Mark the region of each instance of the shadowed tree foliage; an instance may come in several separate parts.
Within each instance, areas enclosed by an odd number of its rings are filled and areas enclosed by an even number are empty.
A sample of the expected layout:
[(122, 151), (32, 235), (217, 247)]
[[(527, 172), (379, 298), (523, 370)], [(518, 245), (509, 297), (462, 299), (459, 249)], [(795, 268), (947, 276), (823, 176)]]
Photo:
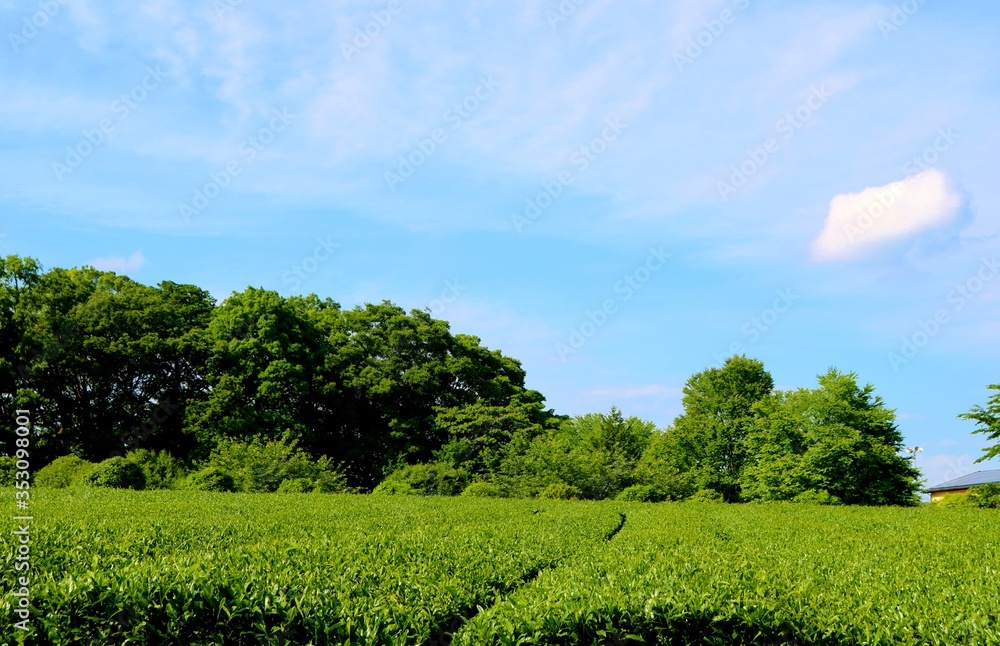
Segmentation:
[(69, 270), (55, 269), (39, 276), (18, 300), (15, 318), (20, 324), (16, 394), (18, 403), (33, 410), (39, 437), (35, 447), (50, 458), (70, 452), (95, 461), (137, 447), (163, 448), (183, 452), (191, 447), (181, 432), (182, 418), (177, 414), (191, 397), (201, 394), (200, 371), (204, 353), (198, 330), (208, 319), (214, 303), (203, 289), (166, 282), (157, 287), (148, 287), (121, 276), (87, 267)]

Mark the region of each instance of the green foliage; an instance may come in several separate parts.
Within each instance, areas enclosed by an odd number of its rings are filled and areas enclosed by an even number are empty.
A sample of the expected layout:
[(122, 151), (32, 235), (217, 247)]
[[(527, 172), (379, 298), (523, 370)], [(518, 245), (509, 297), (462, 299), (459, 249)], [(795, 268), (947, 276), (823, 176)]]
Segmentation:
[(753, 419), (753, 408), (756, 403), (770, 394), (773, 388), (773, 380), (760, 361), (742, 356), (732, 356), (719, 368), (712, 368), (693, 375), (685, 384), (683, 399), (684, 412), (674, 422), (673, 428), (668, 431), (675, 453), (671, 458), (675, 470), (694, 474), (697, 488), (715, 490), (721, 493), (726, 501), (733, 502), (741, 499), (742, 471), (748, 459), (746, 441)]
[(688, 498), (686, 499), (693, 502), (725, 502), (723, 494), (713, 489), (703, 489), (697, 491)]
[(299, 449), (296, 441), (286, 436), (276, 440), (266, 440), (256, 437), (248, 442), (226, 439), (220, 440), (208, 459), (206, 466), (214, 466), (232, 475), (236, 482), (237, 490), (243, 492), (275, 492), (283, 481), (290, 479), (303, 478), (315, 483), (324, 492), (340, 491), (346, 489), (346, 480), (343, 474), (335, 468), (326, 456), (314, 461), (308, 453)]
[(93, 487), (99, 487), (140, 490), (145, 487), (145, 477), (142, 469), (139, 465), (120, 456), (116, 456), (98, 463), (86, 476), (83, 481), (87, 485)]
[(946, 507), (962, 507), (969, 508), (978, 506), (970, 499), (968, 491), (957, 493), (947, 493), (940, 498), (933, 502), (933, 506)]
[(347, 476), (343, 471), (333, 468), (325, 464), (322, 468), (311, 481), (314, 491), (321, 493), (357, 493), (356, 489), (349, 486)]
[(959, 418), (977, 422), (977, 428), (972, 432), (985, 435), (989, 439), (997, 443), (984, 448), (984, 454), (976, 462), (982, 462), (1000, 456), (1000, 384), (991, 384), (988, 389), (998, 391), (988, 398), (986, 407), (976, 405), (966, 413), (960, 414)]
[(438, 459), (455, 467), (460, 467), (472, 475), (477, 475), (497, 473), (504, 459), (517, 447), (528, 443), (543, 432), (545, 427), (555, 420), (543, 410), (540, 396), (536, 393), (528, 393), (523, 396), (516, 396), (505, 406), (492, 406), (482, 402), (477, 402), (459, 407), (437, 409), (435, 427), (440, 435), (449, 439), (437, 454)]
[(582, 498), (599, 499), (614, 497), (620, 491), (636, 482), (636, 467), (654, 434), (655, 424), (635, 417), (624, 418), (615, 407), (607, 414), (592, 414), (575, 417), (536, 437), (529, 443), (511, 449), (501, 466), (499, 481), (516, 495), (524, 497), (537, 495), (549, 485), (564, 484), (577, 488)]
[(618, 494), (615, 499), (620, 501), (643, 502), (660, 502), (671, 499), (665, 491), (654, 485), (648, 485), (638, 484), (625, 489)]
[(583, 495), (579, 488), (563, 483), (555, 483), (546, 487), (539, 492), (539, 498), (563, 500), (577, 500)]
[(282, 481), (277, 490), (277, 493), (308, 493), (315, 490), (314, 482), (306, 478), (291, 478)]
[(968, 495), (970, 502), (981, 508), (985, 508), (996, 509), (1000, 508), (1000, 483), (988, 483), (990, 484), (977, 485), (970, 488)]
[(422, 493), (412, 487), (409, 483), (401, 481), (386, 480), (375, 487), (371, 494), (376, 495), (422, 495)]
[(15, 484), (15, 466), (17, 461), (16, 457), (3, 455), (4, 456), (0, 456), (0, 487), (13, 487)]
[(179, 460), (166, 451), (155, 451), (147, 449), (139, 449), (126, 454), (126, 459), (139, 465), (143, 472), (145, 479), (145, 489), (164, 489), (175, 488), (185, 475), (184, 469)]
[(668, 430), (667, 432), (658, 432), (654, 434), (635, 469), (635, 478), (640, 484), (651, 487), (662, 494), (665, 500), (682, 500), (690, 496), (697, 490), (698, 472), (694, 470), (684, 470), (682, 457), (685, 451), (679, 435)]
[(468, 497), (497, 498), (505, 497), (503, 489), (499, 486), (493, 483), (481, 481), (477, 481), (470, 484), (462, 491), (461, 495)]
[(376, 493), (413, 493), (424, 495), (456, 496), (463, 491), (469, 480), (468, 474), (464, 470), (452, 468), (448, 465), (440, 463), (408, 465), (393, 472), (376, 488)]
[[(539, 393), (524, 388), (524, 370), (516, 360), (482, 346), (477, 337), (451, 333), (448, 324), (421, 311), (407, 312), (387, 301), (343, 311), (337, 303), (314, 295), (285, 297), (273, 291), (249, 288), (217, 304), (206, 290), (165, 281), (154, 287), (90, 267), (43, 271), (36, 260), (14, 255), (0, 258), (0, 408), (3, 418), (12, 419), (16, 408), (32, 409), (35, 432), (32, 457), (40, 464), (70, 453), (92, 460), (140, 449), (165, 450), (185, 463), (204, 463), (221, 438), (246, 442), (255, 437), (270, 441), (290, 436), (307, 454), (334, 459), (350, 480), (334, 486), (371, 488), (396, 465), (440, 459), (473, 470), (492, 469), (502, 459), (507, 442), (529, 439), (556, 419)], [(0, 429), (6, 446), (12, 445), (14, 427)], [(281, 480), (264, 484), (273, 491)]]
[(95, 464), (74, 455), (67, 455), (56, 459), (38, 471), (34, 476), (33, 484), (38, 487), (49, 488), (63, 488), (83, 485), (83, 479), (95, 468)]
[(217, 492), (232, 492), (236, 491), (236, 482), (232, 475), (225, 471), (217, 467), (206, 467), (188, 475), (183, 484), (183, 488), (202, 491)]
[(800, 503), (824, 505), (837, 505), (841, 504), (840, 499), (825, 490), (808, 490), (798, 494), (793, 498), (793, 502)]
[(860, 388), (855, 374), (844, 374), (832, 369), (818, 378), (820, 388), (777, 393), (761, 401), (755, 408), (756, 417), (746, 440), (747, 451), (755, 458), (743, 471), (743, 497), (753, 500), (790, 500), (809, 490), (824, 490), (846, 504), (884, 505), (916, 505), (919, 473), (902, 455), (902, 437), (895, 424), (895, 415), (874, 392), (872, 384)]
[(190, 437), (181, 432), (186, 403), (201, 393), (204, 347), (199, 330), (207, 321), (214, 303), (208, 293), (195, 287), (164, 282), (155, 288), (139, 284), (127, 277), (86, 267), (79, 269), (55, 269), (38, 276), (18, 300), (16, 317), (19, 327), (16, 387), (17, 398), (33, 410), (38, 436), (33, 444), (43, 456), (73, 453), (95, 461), (118, 451), (144, 447), (168, 449), (182, 453), (190, 449)]

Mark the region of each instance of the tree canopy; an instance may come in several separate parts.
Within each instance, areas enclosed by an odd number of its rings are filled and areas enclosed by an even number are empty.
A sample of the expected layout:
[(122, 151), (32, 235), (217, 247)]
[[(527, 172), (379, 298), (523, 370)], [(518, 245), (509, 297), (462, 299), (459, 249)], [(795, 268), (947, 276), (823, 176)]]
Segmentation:
[(911, 504), (918, 489), (919, 472), (901, 455), (902, 437), (895, 424), (895, 412), (886, 407), (870, 383), (860, 388), (855, 374), (843, 374), (831, 368), (827, 373), (818, 377), (819, 388), (775, 393), (755, 405), (755, 416), (746, 439), (746, 450), (751, 457), (745, 469), (742, 488), (744, 497), (751, 500), (792, 500), (803, 495), (827, 494), (847, 504)]
[(976, 462), (982, 462), (1000, 456), (1000, 384), (988, 385), (988, 389), (998, 391), (988, 398), (986, 406), (977, 405), (965, 413), (959, 415), (960, 418), (977, 422), (977, 427), (972, 433), (985, 435), (988, 439), (997, 442), (992, 445), (984, 448), (984, 454)]
[[(566, 417), (546, 408), (543, 394), (527, 388), (521, 362), (484, 346), (476, 336), (452, 333), (448, 323), (419, 310), (407, 311), (389, 301), (344, 309), (334, 300), (313, 295), (286, 297), (268, 289), (249, 287), (217, 303), (204, 288), (164, 281), (152, 287), (91, 267), (44, 270), (34, 258), (0, 257), (0, 405), (10, 419), (15, 408), (31, 408), (34, 428), (33, 459), (39, 466), (71, 454), (85, 465), (123, 456), (141, 465), (149, 482), (187, 482), (203, 487), (298, 491), (355, 489), (413, 493), (452, 492), (471, 485), (470, 494), (656, 500), (790, 500), (860, 504), (912, 504), (918, 473), (898, 454), (903, 444), (892, 413), (869, 385), (859, 387), (856, 376), (832, 370), (819, 377), (819, 388), (775, 393), (772, 377), (759, 360), (740, 355), (693, 375), (683, 388), (683, 411), (667, 429), (617, 410)], [(992, 439), (1000, 439), (1000, 393), (965, 415)], [(281, 456), (286, 465), (261, 479), (268, 456)], [(2, 431), (11, 446), (13, 428)]]

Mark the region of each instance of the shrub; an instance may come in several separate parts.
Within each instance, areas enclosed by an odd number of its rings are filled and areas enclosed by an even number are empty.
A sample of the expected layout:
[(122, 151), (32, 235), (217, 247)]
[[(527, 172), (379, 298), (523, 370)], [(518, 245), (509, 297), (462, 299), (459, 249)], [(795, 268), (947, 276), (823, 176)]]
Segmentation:
[(126, 459), (139, 465), (145, 475), (146, 489), (165, 489), (174, 488), (179, 481), (184, 477), (184, 470), (179, 460), (166, 451), (157, 452), (147, 449), (137, 449), (126, 454)]
[(581, 497), (582, 493), (579, 488), (563, 483), (556, 483), (545, 487), (539, 494), (539, 498), (567, 500), (577, 500)]
[(658, 487), (651, 485), (634, 485), (623, 490), (616, 496), (616, 500), (624, 501), (645, 502), (660, 502), (669, 499), (667, 492)]
[(95, 464), (74, 455), (60, 457), (38, 471), (34, 477), (34, 485), (45, 488), (63, 488), (83, 485), (83, 479), (95, 468)]
[(277, 490), (278, 493), (308, 493), (314, 491), (315, 485), (312, 481), (306, 478), (291, 478), (283, 481), (279, 486)]
[(236, 484), (234, 479), (230, 474), (223, 470), (216, 467), (207, 467), (189, 475), (184, 482), (185, 487), (188, 488), (202, 491), (225, 492), (234, 492), (236, 489)]
[(413, 489), (407, 482), (385, 480), (373, 489), (372, 494), (383, 495), (417, 495), (421, 493)]
[(838, 505), (842, 503), (838, 497), (831, 494), (826, 490), (807, 490), (797, 495), (793, 498), (793, 502), (800, 503), (824, 505)]
[(1000, 483), (988, 483), (990, 484), (977, 485), (970, 488), (967, 495), (969, 502), (979, 507), (995, 509), (1000, 508)]
[(3, 455), (5, 456), (0, 456), (0, 486), (7, 487), (11, 487), (15, 486), (15, 466), (17, 461), (16, 457)]
[(695, 502), (723, 502), (724, 499), (721, 493), (712, 489), (703, 489), (694, 493), (688, 500)]
[(462, 491), (461, 495), (469, 497), (505, 497), (502, 488), (495, 484), (488, 482), (481, 481), (474, 482), (469, 485)]
[(325, 492), (347, 491), (346, 476), (334, 466), (330, 459), (325, 457), (315, 460), (306, 452), (300, 449), (294, 439), (286, 437), (278, 440), (263, 441), (259, 437), (246, 442), (229, 439), (219, 440), (206, 465), (216, 467), (233, 475), (238, 492), (275, 492), (284, 480), (297, 478), (304, 478), (318, 483), (319, 488)]
[(341, 471), (330, 468), (320, 471), (317, 477), (313, 480), (314, 490), (321, 493), (353, 493), (357, 491), (348, 485), (346, 475)]
[(145, 477), (142, 469), (139, 465), (120, 456), (116, 456), (108, 459), (96, 465), (84, 479), (84, 483), (89, 486), (141, 490), (145, 485)]
[[(379, 485), (389, 483), (402, 483), (407, 485), (420, 495), (438, 495), (451, 496), (458, 495), (465, 487), (468, 481), (468, 475), (463, 469), (456, 469), (441, 463), (430, 463), (405, 466), (393, 472)], [(379, 493), (388, 493), (384, 491)]]

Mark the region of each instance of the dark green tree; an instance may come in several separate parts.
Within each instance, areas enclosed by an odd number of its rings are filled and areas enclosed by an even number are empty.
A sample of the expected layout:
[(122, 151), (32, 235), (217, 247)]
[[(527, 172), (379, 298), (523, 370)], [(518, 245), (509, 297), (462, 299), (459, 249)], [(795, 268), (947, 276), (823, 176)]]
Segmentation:
[[(331, 406), (322, 407), (324, 355), (328, 347), (324, 332), (317, 324), (322, 308), (337, 310), (318, 301), (289, 300), (272, 291), (250, 288), (233, 294), (214, 310), (205, 333), (210, 347), (205, 373), (209, 394), (190, 406), (187, 412), (187, 431), (195, 436), (199, 447), (199, 457), (204, 458), (219, 438), (275, 440), (287, 436), (308, 446), (317, 443), (323, 427), (331, 421), (325, 416), (335, 414)], [(305, 311), (309, 308), (315, 310), (311, 315)]]
[(199, 381), (202, 357), (198, 347), (198, 328), (206, 322), (214, 303), (204, 291), (167, 282), (156, 288), (142, 285), (125, 277), (87, 267), (69, 270), (55, 269), (41, 275), (19, 302), (24, 322), (19, 350), (19, 398), (34, 409), (40, 436), (37, 447), (48, 458), (73, 453), (95, 461), (139, 447), (168, 448), (179, 452), (189, 448), (181, 433), (182, 415), (177, 414), (191, 397), (201, 396)]
[[(26, 327), (30, 324), (29, 310), (26, 306), (27, 295), (41, 277), (41, 268), (36, 260), (13, 255), (0, 258), (0, 411), (5, 419), (13, 419), (16, 407), (18, 391), (26, 385), (27, 366), (24, 359), (29, 350), (24, 341)], [(4, 440), (13, 440), (12, 429), (4, 430)]]
[(354, 466), (352, 474), (358, 486), (370, 487), (401, 465), (430, 462), (439, 449), (453, 439), (438, 418), (440, 411), (468, 406), (508, 407), (515, 396), (520, 396), (522, 404), (528, 405), (539, 396), (524, 389), (524, 372), (519, 362), (482, 346), (478, 338), (466, 335), (452, 335), (446, 322), (431, 318), (427, 312), (415, 310), (408, 313), (392, 303), (384, 302), (343, 312), (330, 333), (330, 353), (325, 364), (330, 386), (343, 403), (344, 416), (338, 420), (340, 437), (350, 453), (344, 459)]

